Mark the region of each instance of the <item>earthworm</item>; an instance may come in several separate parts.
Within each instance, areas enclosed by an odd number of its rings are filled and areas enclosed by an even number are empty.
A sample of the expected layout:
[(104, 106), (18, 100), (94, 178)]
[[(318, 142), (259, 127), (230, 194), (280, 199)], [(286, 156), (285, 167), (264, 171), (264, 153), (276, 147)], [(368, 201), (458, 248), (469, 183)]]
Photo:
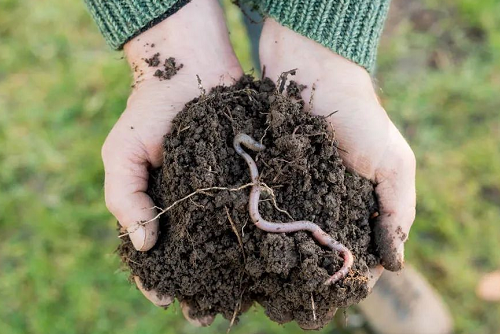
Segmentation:
[(295, 221), (287, 223), (275, 223), (267, 221), (260, 215), (258, 207), (261, 190), (257, 165), (250, 155), (242, 148), (242, 144), (246, 147), (254, 151), (259, 152), (265, 149), (264, 145), (258, 142), (248, 135), (243, 133), (240, 133), (235, 136), (233, 143), (234, 148), (237, 154), (241, 156), (246, 162), (249, 168), (251, 179), (253, 184), (249, 198), (249, 215), (254, 224), (259, 228), (265, 231), (275, 233), (289, 233), (303, 230), (311, 232), (318, 243), (342, 254), (344, 261), (342, 268), (325, 281), (324, 285), (330, 285), (345, 277), (348, 273), (354, 262), (354, 256), (348, 248), (334, 239), (317, 225), (310, 221)]

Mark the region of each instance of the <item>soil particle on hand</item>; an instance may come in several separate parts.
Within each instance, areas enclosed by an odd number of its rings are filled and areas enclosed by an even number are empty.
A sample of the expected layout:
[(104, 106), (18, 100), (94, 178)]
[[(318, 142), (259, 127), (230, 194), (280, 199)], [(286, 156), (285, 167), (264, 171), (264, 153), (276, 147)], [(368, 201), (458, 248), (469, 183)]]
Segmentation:
[(288, 97), (295, 98), (295, 99), (300, 100), (302, 99), (301, 94), (301, 92), (308, 86), (300, 84), (299, 84), (292, 80), (289, 84), (286, 89)]
[[(140, 277), (146, 289), (156, 289), (160, 295), (169, 295), (189, 304), (195, 317), (219, 314), (230, 320), (245, 311), (255, 302), (261, 304), (271, 320), (282, 323), (294, 320), (304, 327), (325, 326), (333, 308), (354, 305), (368, 295), (367, 270), (380, 262), (373, 236), (373, 222), (370, 218), (377, 210), (373, 183), (345, 170), (327, 120), (303, 111), (304, 104), (300, 96), (301, 87), (296, 84), (287, 90), (290, 96), (276, 93), (276, 85), (269, 79), (257, 81), (246, 75), (231, 87), (215, 87), (211, 92), (188, 103), (173, 121), (171, 133), (165, 136), (163, 167), (151, 172), (149, 192), (157, 206), (165, 208), (201, 188), (220, 187), (235, 189), (250, 182), (248, 168), (244, 160), (233, 150), (232, 143), (236, 134), (243, 132), (262, 142), (267, 148), (260, 153), (250, 152), (256, 161), (262, 181), (273, 190), (277, 207), (288, 212), (284, 213), (274, 206), (270, 192), (263, 192), (259, 208), (263, 218), (275, 222), (290, 222), (289, 214), (295, 220), (310, 220), (349, 248), (355, 256), (355, 263), (347, 277), (330, 286), (324, 285), (325, 280), (342, 267), (343, 261), (339, 254), (321, 246), (306, 232), (281, 234), (267, 233), (255, 227), (248, 214), (249, 187), (237, 191), (217, 190), (200, 192), (177, 204), (160, 217), (159, 239), (156, 245), (147, 252), (136, 251), (127, 236), (118, 249), (122, 259), (129, 267), (132, 275)], [(178, 71), (173, 58), (169, 66)]]
[[(373, 237), (374, 241), (377, 246), (377, 250), (380, 258), (380, 263), (385, 269), (396, 272), (402, 270), (404, 266), (404, 257), (401, 256), (396, 247), (396, 235), (389, 230), (386, 226), (382, 225), (378, 225), (376, 229), (374, 229), (373, 233)], [(406, 240), (401, 237), (401, 241)], [(400, 232), (404, 233), (401, 228)], [(396, 233), (400, 233), (397, 230)]]
[(165, 60), (164, 64), (164, 68), (162, 70), (158, 69), (154, 74), (154, 76), (159, 78), (161, 80), (168, 80), (172, 78), (183, 66), (183, 64), (181, 64), (177, 66), (175, 59), (176, 58), (170, 57)]
[(159, 66), (160, 62), (159, 56), (161, 55), (159, 53), (155, 53), (151, 58), (144, 59), (144, 60), (148, 65), (150, 67), (155, 67)]
[(399, 236), (400, 240), (404, 242), (407, 238), (407, 234), (404, 232), (403, 231), (401, 226), (398, 226), (396, 229), (396, 234)]
[[(157, 69), (153, 75), (161, 80), (168, 80), (172, 78), (182, 67), (183, 69), (183, 64), (177, 65), (175, 58), (170, 57), (165, 60), (163, 64), (163, 68)], [(155, 53), (151, 58), (143, 59), (148, 65), (150, 67), (158, 67), (160, 64), (160, 53)], [(153, 47), (155, 44), (150, 45)]]

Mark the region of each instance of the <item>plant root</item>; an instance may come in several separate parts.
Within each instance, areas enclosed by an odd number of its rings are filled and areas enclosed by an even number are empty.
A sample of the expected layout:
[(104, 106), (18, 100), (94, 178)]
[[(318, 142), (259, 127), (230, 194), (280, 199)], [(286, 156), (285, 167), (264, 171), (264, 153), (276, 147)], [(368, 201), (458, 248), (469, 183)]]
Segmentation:
[(193, 196), (201, 193), (209, 196), (211, 195), (206, 192), (216, 190), (238, 191), (254, 185), (251, 183), (249, 183), (236, 188), (216, 187), (200, 188), (180, 199), (175, 201), (169, 206), (166, 208), (162, 208), (155, 206), (150, 209), (157, 209), (161, 210), (156, 216), (151, 219), (147, 221), (138, 222), (137, 227), (133, 230), (126, 233), (121, 234), (117, 237), (121, 238), (126, 236), (134, 232), (141, 227), (157, 219), (178, 204), (186, 200), (191, 198)]

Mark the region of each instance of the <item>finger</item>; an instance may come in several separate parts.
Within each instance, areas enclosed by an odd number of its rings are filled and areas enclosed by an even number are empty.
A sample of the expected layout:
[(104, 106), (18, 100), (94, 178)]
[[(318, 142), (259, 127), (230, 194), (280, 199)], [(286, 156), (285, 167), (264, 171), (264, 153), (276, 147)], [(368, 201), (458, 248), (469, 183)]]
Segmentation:
[(124, 143), (119, 141), (112, 132), (103, 146), (102, 155), (105, 171), (105, 197), (107, 208), (117, 219), (121, 225), (125, 227), (134, 246), (137, 250), (146, 251), (153, 247), (157, 239), (158, 221), (155, 217), (157, 213), (152, 200), (146, 193), (148, 186), (148, 163), (146, 153), (139, 149), (140, 145), (133, 142)]
[(370, 291), (371, 293), (371, 291), (381, 276), (384, 270), (383, 266), (379, 265), (377, 266), (369, 269), (368, 276), (368, 287)]
[(318, 330), (322, 328), (328, 324), (333, 318), (336, 314), (337, 308), (334, 308), (328, 312), (324, 317), (320, 318), (312, 319), (312, 321), (304, 322), (297, 322), (299, 326), (300, 327), (304, 330)]
[(146, 290), (143, 285), (139, 277), (138, 276), (134, 276), (134, 280), (138, 289), (142, 292), (145, 297), (155, 305), (159, 307), (166, 307), (170, 305), (174, 300), (175, 299), (170, 296), (163, 296), (159, 297), (156, 290), (152, 289), (153, 290)]
[(375, 189), (378, 198), (380, 214), (374, 229), (376, 242), (381, 258), (381, 264), (390, 271), (399, 271), (404, 265), (404, 243), (407, 239), (409, 231), (415, 217), (416, 194), (415, 189), (415, 174), (416, 166), (415, 157), (409, 146), (392, 123), (389, 132), (389, 143), (381, 161), (375, 172), (375, 181), (377, 185)]
[(208, 315), (201, 317), (196, 318), (191, 315), (191, 308), (186, 301), (182, 301), (180, 304), (183, 315), (189, 323), (197, 327), (205, 327), (210, 326), (213, 322), (215, 318), (213, 315)]

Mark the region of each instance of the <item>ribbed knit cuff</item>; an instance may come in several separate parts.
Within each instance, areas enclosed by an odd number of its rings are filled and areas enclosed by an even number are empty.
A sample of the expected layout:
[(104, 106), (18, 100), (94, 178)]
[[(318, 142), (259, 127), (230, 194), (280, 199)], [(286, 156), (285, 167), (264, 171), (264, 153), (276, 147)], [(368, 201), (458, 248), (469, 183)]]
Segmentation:
[(121, 49), (126, 42), (176, 12), (186, 4), (190, 0), (85, 0), (88, 7), (101, 32), (109, 45), (115, 49)]
[(253, 0), (252, 3), (265, 15), (271, 17), (281, 24), (304, 36), (313, 40), (332, 50), (342, 56), (364, 67), (371, 73), (374, 68), (378, 44), (389, 6), (390, 0), (289, 0), (285, 1), (279, 0)]

